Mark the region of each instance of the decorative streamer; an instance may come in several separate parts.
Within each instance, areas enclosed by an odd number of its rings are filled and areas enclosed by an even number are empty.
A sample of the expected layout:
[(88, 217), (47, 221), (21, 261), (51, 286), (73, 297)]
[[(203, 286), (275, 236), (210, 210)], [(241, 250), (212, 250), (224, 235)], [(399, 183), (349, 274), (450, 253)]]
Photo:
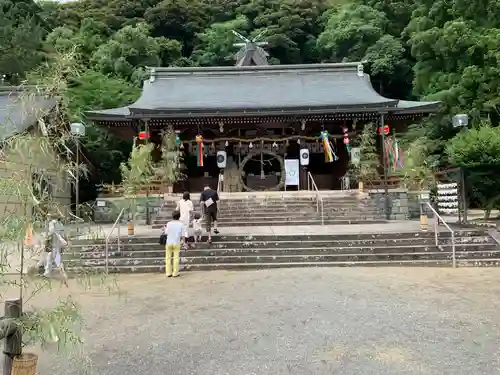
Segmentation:
[(201, 135), (197, 135), (196, 138), (196, 147), (197, 163), (198, 167), (202, 167), (204, 166), (203, 161), (203, 149), (204, 147), (203, 142), (203, 138)]
[(324, 130), (320, 132), (320, 139), (322, 140), (325, 158), (325, 162), (329, 163), (335, 161), (339, 160), (338, 159), (337, 155), (333, 152), (333, 147), (329, 139), (328, 131)]
[(386, 137), (385, 140), (385, 156), (388, 163), (389, 168), (393, 171), (403, 168), (404, 164), (403, 153), (398, 144), (397, 140), (393, 137)]

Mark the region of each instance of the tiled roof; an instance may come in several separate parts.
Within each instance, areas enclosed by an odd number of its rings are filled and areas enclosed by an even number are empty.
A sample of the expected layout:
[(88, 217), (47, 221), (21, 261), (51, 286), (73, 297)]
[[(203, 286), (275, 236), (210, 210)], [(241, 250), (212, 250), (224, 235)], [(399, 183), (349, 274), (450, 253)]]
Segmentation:
[(54, 106), (55, 102), (40, 95), (31, 95), (22, 96), (23, 91), (20, 87), (0, 86), (0, 142), (16, 134), (23, 132), (36, 123), (38, 118), (49, 110)]
[(86, 112), (90, 120), (106, 117), (110, 119), (119, 118), (125, 119), (146, 114), (162, 115), (166, 116), (206, 114), (218, 115), (240, 113), (247, 115), (297, 113), (357, 111), (380, 111), (384, 110), (398, 112), (410, 109), (414, 103), (417, 108), (423, 106), (437, 107), (437, 102), (402, 102), (402, 108), (398, 104), (399, 100), (386, 98), (377, 93), (373, 88), (368, 75), (364, 74), (361, 63), (343, 63), (337, 64), (285, 65), (197, 68), (151, 68), (151, 78), (144, 82), (142, 94), (138, 100), (127, 107), (108, 110)]

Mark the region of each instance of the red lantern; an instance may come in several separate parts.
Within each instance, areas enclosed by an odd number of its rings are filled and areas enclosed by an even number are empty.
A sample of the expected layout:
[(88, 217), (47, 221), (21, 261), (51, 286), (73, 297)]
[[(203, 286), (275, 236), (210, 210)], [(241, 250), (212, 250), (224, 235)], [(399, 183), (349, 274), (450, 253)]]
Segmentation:
[(142, 131), (138, 133), (138, 137), (141, 141), (142, 140), (150, 139), (150, 135), (149, 132), (145, 131)]
[(390, 131), (390, 127), (388, 125), (384, 125), (383, 129), (382, 131), (382, 127), (379, 127), (378, 130), (379, 135), (381, 135), (383, 130), (384, 136), (385, 135), (388, 135)]

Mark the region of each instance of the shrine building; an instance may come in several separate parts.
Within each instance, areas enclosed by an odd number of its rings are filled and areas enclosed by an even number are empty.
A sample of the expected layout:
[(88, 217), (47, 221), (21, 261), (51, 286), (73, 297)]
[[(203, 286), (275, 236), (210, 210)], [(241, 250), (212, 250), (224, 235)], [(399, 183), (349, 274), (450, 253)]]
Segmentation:
[[(141, 132), (148, 132), (148, 141), (158, 145), (152, 158), (156, 160), (161, 157), (160, 145), (162, 131), (171, 126), (178, 135), (180, 149), (183, 153), (183, 173), (186, 177), (174, 185), (174, 193), (186, 190), (193, 192), (201, 191), (205, 184), (216, 187), (223, 171), (224, 191), (293, 190), (305, 188), (309, 172), (320, 190), (340, 189), (352, 155), (354, 141), (365, 124), (372, 121), (383, 131), (373, 135), (379, 139), (380, 156), (384, 154), (384, 137), (393, 137), (404, 132), (408, 124), (438, 110), (439, 102), (407, 101), (383, 97), (374, 90), (361, 62), (300, 65), (259, 65), (247, 66), (241, 63), (233, 67), (151, 68), (150, 77), (144, 83), (142, 94), (136, 102), (125, 107), (86, 112), (87, 118), (122, 138), (134, 139)], [(321, 134), (328, 136), (332, 160), (325, 160), (324, 143)], [(386, 180), (388, 167), (384, 164)]]

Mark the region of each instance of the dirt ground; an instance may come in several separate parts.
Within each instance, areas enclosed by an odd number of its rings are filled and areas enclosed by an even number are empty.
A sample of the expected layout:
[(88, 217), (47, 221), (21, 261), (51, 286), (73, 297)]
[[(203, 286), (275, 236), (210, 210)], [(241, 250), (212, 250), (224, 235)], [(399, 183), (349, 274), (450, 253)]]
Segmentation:
[[(433, 268), (312, 268), (230, 272), (223, 271), (186, 273), (177, 279), (166, 278), (162, 275), (130, 275), (117, 277), (120, 294), (108, 292), (97, 285), (86, 291), (72, 279), (69, 290), (55, 281), (52, 289), (34, 297), (27, 303), (37, 307), (50, 306), (60, 297), (71, 295), (79, 304), (85, 321), (81, 334), (85, 344), (78, 348), (68, 348), (58, 353), (53, 347), (45, 351), (35, 350), (40, 354), (39, 371), (41, 375), (106, 374), (162, 375), (167, 374), (239, 375), (260, 374), (354, 374), (358, 375), (445, 374), (500, 374), (500, 298), (500, 269), (488, 268), (439, 269)], [(4, 290), (3, 298), (15, 295), (14, 290)]]

